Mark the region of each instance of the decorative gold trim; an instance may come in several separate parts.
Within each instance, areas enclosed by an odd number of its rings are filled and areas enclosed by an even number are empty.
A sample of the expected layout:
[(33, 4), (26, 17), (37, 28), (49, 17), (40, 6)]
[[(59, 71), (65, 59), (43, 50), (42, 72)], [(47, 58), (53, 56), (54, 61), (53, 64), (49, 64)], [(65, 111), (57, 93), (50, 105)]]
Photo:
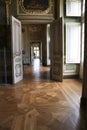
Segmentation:
[(20, 63), (18, 64), (16, 64), (15, 67), (15, 76), (18, 77), (22, 75), (22, 68), (21, 70), (22, 67)]
[(21, 58), (17, 58), (16, 57), (15, 62), (21, 62)]
[[(25, 14), (28, 15), (26, 14), (31, 15), (38, 15), (42, 14), (40, 15), (44, 14), (48, 14), (51, 10), (53, 8), (54, 4), (53, 0), (49, 0), (49, 7), (45, 10), (44, 11), (38, 10), (25, 9), (24, 5), (23, 7), (23, 1), (25, 0), (18, 0), (17, 3), (17, 9), (18, 15), (22, 14), (21, 15)], [(20, 14), (19, 9), (20, 7), (23, 13), (21, 13)]]
[(9, 5), (11, 4), (11, 0), (5, 0), (6, 6), (6, 12), (7, 22), (8, 26), (10, 22), (10, 6)]

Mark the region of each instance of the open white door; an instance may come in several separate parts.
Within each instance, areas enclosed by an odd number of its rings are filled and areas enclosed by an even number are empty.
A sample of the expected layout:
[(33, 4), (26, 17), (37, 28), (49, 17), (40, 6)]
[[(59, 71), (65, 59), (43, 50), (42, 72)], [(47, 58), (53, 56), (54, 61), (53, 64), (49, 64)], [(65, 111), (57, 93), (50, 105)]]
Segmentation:
[(62, 28), (62, 18), (57, 19), (59, 20), (54, 21), (51, 25), (51, 75), (52, 79), (58, 81), (62, 81), (63, 79), (63, 41), (62, 43), (63, 39), (62, 38), (63, 34), (61, 33), (63, 33)]
[(11, 24), (12, 26), (11, 27), (12, 31), (11, 29), (12, 33), (12, 68), (13, 78), (13, 82), (14, 84), (17, 83), (23, 79), (23, 72), (22, 57), (22, 42), (21, 37), (22, 39), (21, 34), (21, 22), (12, 16), (11, 19)]

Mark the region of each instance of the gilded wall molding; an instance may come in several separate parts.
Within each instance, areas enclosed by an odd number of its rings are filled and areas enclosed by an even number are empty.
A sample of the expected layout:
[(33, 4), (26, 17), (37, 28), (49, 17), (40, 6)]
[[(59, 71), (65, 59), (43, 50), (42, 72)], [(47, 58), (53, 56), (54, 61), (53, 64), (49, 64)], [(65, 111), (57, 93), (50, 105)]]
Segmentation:
[(11, 0), (5, 0), (6, 6), (6, 12), (7, 22), (8, 26), (10, 22), (10, 8)]
[[(17, 0), (17, 15), (40, 15), (53, 14), (54, 12), (54, 0), (48, 0), (48, 3), (45, 8), (45, 4), (43, 8), (43, 5), (38, 5), (40, 4), (35, 5), (33, 9), (33, 4), (32, 6), (26, 5), (25, 7), (24, 2), (26, 0)], [(36, 8), (35, 9), (35, 7), (36, 7)]]
[(31, 25), (28, 29), (28, 31), (33, 32), (41, 32), (43, 30), (42, 26), (38, 25), (40, 26), (35, 25)]

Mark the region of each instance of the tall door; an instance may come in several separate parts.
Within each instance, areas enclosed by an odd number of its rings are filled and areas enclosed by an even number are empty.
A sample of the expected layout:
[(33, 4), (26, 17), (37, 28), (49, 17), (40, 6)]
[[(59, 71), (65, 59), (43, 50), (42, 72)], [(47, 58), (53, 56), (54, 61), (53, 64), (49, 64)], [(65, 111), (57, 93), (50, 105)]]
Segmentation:
[(62, 18), (57, 19), (59, 20), (54, 21), (51, 25), (51, 76), (53, 80), (60, 81), (60, 83), (63, 79), (63, 41), (62, 43), (63, 39), (62, 38), (63, 34), (61, 33), (63, 33), (62, 28)]
[(22, 41), (21, 37), (22, 39), (21, 34), (21, 22), (12, 16), (11, 22), (12, 24), (11, 29), (12, 27), (12, 68), (13, 78), (13, 82), (14, 84), (17, 83), (23, 79), (23, 72), (22, 57)]

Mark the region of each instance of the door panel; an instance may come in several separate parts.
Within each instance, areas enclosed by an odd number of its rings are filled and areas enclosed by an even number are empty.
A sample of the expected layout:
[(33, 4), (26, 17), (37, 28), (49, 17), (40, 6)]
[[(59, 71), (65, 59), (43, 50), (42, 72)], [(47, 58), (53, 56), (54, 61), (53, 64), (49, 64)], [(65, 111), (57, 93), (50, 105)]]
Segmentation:
[(23, 72), (22, 57), (22, 47), (21, 32), (21, 22), (12, 16), (11, 22), (12, 24), (12, 58), (13, 68), (12, 66), (13, 74), (13, 82), (14, 84), (22, 80), (23, 78)]
[(62, 32), (63, 34), (62, 27), (62, 18), (59, 18), (59, 19), (51, 24), (51, 76), (53, 80), (62, 81), (63, 79), (63, 45), (61, 44), (63, 44), (62, 40), (63, 42), (62, 37)]

